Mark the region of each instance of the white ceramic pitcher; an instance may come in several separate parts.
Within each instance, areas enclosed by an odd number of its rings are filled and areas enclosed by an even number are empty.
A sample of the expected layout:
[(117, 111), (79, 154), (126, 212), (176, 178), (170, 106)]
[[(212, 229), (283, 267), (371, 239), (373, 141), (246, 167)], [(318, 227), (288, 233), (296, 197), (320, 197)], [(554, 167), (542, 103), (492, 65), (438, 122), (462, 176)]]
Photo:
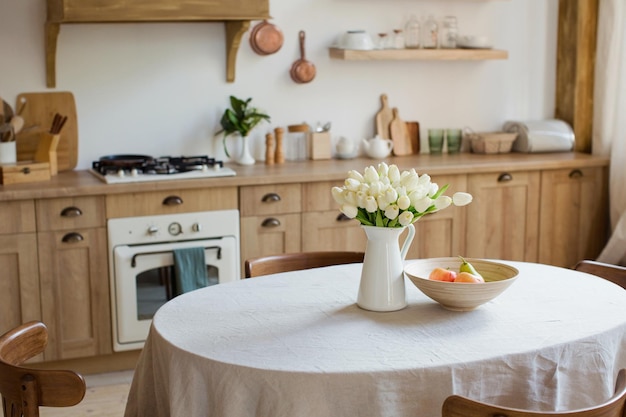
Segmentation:
[(415, 234), (414, 224), (409, 224), (408, 229), (408, 234), (400, 250), (398, 239), (405, 228), (394, 228), (370, 226), (362, 226), (368, 238), (363, 265), (357, 300), (357, 305), (363, 309), (382, 312), (399, 310), (407, 306), (404, 275), (404, 260)]

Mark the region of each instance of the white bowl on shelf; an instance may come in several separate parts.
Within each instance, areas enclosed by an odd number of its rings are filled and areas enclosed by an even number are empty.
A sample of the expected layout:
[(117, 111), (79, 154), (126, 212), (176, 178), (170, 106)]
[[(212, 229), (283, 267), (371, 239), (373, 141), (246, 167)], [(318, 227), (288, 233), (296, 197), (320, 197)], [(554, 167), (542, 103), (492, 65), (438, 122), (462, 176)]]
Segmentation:
[(351, 30), (342, 34), (339, 38), (338, 42), (338, 46), (340, 49), (353, 50), (370, 50), (374, 49), (374, 43), (371, 37), (366, 31), (362, 30)]

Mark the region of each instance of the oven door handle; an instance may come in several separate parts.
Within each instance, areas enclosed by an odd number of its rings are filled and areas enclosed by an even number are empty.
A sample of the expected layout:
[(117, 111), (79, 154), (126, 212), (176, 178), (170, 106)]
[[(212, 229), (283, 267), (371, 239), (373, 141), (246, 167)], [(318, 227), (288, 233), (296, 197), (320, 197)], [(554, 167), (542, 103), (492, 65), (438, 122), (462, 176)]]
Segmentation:
[[(167, 251), (144, 252), (140, 253), (134, 254), (131, 259), (131, 267), (136, 267), (136, 259), (141, 256), (155, 255), (167, 253), (173, 253), (172, 249)], [(219, 246), (211, 246), (203, 248), (206, 250), (217, 250), (217, 260), (221, 259), (221, 249), (223, 249)]]

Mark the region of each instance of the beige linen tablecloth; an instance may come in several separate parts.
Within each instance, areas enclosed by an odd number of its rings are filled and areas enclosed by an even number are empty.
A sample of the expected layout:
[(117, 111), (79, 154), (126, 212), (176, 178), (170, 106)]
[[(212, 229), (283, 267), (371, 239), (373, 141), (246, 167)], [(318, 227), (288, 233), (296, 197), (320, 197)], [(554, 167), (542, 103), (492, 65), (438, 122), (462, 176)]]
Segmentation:
[(506, 262), (520, 269), (519, 279), (499, 297), (471, 312), (447, 311), (421, 293), (407, 280), (408, 307), (398, 312), (379, 313), (362, 310), (355, 303), (362, 265), (356, 264), (280, 274), (219, 285), (187, 293), (170, 301), (157, 312), (134, 376), (125, 417), (161, 417), (339, 417), (343, 416), (438, 417), (445, 397), (454, 393), (511, 406), (541, 410), (577, 408), (600, 402), (611, 395), (618, 368), (626, 366), (626, 290), (597, 277), (565, 269), (528, 263)]

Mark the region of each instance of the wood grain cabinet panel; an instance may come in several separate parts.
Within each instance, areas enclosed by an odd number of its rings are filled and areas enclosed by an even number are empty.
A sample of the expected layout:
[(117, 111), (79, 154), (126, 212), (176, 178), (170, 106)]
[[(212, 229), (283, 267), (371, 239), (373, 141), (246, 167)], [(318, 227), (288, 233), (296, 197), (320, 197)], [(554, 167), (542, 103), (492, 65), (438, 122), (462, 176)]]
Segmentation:
[(470, 257), (500, 259), (533, 262), (537, 262), (540, 183), (540, 172), (536, 171), (530, 172), (506, 172), (483, 174), (469, 174), (468, 179), (468, 190), (474, 197), (473, 202), (467, 206), (467, 224), (465, 236), (466, 248), (466, 255)]
[(41, 320), (40, 295), (37, 250), (37, 239), (35, 233), (24, 233), (20, 234), (0, 235), (0, 269), (2, 273), (0, 280), (0, 334), (31, 320)]
[(111, 326), (106, 240), (106, 227), (86, 229), (78, 229), (71, 231), (60, 231), (42, 232), (38, 234), (39, 264), (42, 316), (49, 330), (49, 339), (48, 346), (44, 354), (46, 360), (58, 360), (94, 356), (112, 353)]
[(35, 232), (36, 226), (35, 205), (33, 200), (19, 200), (15, 201), (8, 201), (0, 202), (0, 234), (9, 234), (20, 233)]
[(543, 171), (541, 175), (541, 208), (539, 242), (539, 262), (564, 267), (572, 267), (579, 261), (585, 259), (596, 259), (606, 241), (608, 229), (607, 185), (607, 171), (603, 168), (582, 168), (580, 169), (566, 169)]
[(287, 214), (267, 216), (253, 216), (241, 217), (241, 270), (243, 275), (244, 268), (243, 265), (246, 259), (283, 253), (298, 252), (301, 250), (301, 216), (298, 212), (297, 214)]
[(37, 231), (64, 230), (92, 227), (99, 227), (104, 226), (106, 222), (105, 217), (104, 197), (99, 196), (95, 197), (84, 197), (58, 198), (46, 200), (36, 200), (37, 226)]
[(238, 209), (237, 187), (223, 187), (221, 188), (176, 190), (167, 191), (132, 193), (108, 195), (106, 199), (106, 218), (118, 218), (167, 214), (173, 214), (231, 209)]

